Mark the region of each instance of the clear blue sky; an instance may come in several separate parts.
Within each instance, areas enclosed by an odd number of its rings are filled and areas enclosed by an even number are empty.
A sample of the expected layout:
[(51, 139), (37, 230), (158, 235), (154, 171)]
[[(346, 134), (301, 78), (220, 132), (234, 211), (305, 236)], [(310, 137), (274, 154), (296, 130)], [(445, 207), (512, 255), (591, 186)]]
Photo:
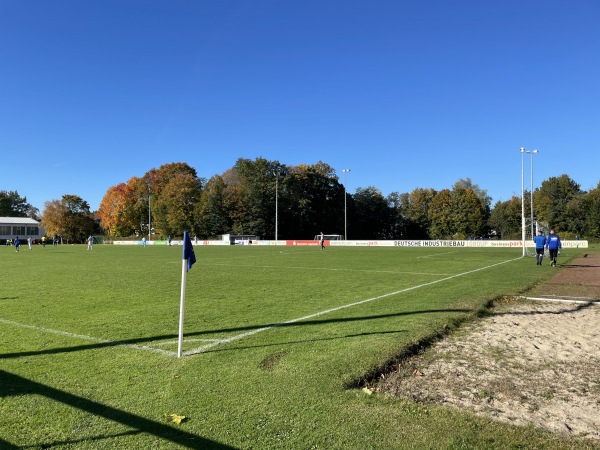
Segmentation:
[[(569, 175), (586, 190), (596, 187), (600, 178), (600, 2), (594, 0), (412, 1), (390, 0), (195, 0), (185, 1), (123, 0), (0, 0), (0, 151), (2, 162), (0, 190), (16, 191), (42, 211), (45, 201), (61, 198), (65, 194), (80, 195), (95, 211), (108, 188), (168, 162), (186, 162), (205, 178), (225, 172), (240, 158), (263, 157), (290, 165), (323, 161), (333, 166), (343, 182), (342, 169), (351, 169), (346, 182), (350, 193), (360, 187), (375, 186), (385, 194), (412, 191), (415, 187), (450, 188), (459, 178), (470, 178), (497, 201), (521, 194), (521, 148), (541, 150), (534, 158), (534, 186), (551, 176)], [(529, 156), (525, 160), (525, 186), (529, 186)]]

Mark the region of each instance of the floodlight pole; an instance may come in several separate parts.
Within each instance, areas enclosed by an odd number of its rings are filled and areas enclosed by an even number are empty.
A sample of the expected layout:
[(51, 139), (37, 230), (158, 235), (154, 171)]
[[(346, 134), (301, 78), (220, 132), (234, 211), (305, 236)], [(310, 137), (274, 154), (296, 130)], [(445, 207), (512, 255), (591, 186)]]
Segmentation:
[(531, 229), (531, 233), (532, 237), (535, 236), (534, 226), (534, 222), (533, 220), (534, 216), (533, 211), (533, 155), (538, 153), (538, 150), (534, 150), (532, 151), (527, 151), (526, 153), (530, 154), (530, 197)]
[(151, 239), (151, 206), (150, 202), (151, 196), (151, 192), (149, 188), (148, 190), (148, 207), (149, 211), (148, 216), (148, 226), (149, 224), (148, 240), (150, 243)]
[(342, 171), (344, 174), (344, 229), (345, 233), (344, 236), (344, 240), (347, 240), (347, 181), (346, 183), (347, 177), (347, 173), (351, 171), (351, 169), (343, 169)]
[(276, 188), (275, 217), (275, 241), (279, 240), (278, 239), (278, 187), (279, 169), (276, 174)]
[(520, 147), (520, 151), (522, 158), (521, 171), (522, 191), (521, 189), (522, 222), (521, 226), (522, 230), (522, 242), (523, 256), (527, 255), (526, 254), (525, 239), (525, 216), (524, 193), (524, 157), (525, 149)]

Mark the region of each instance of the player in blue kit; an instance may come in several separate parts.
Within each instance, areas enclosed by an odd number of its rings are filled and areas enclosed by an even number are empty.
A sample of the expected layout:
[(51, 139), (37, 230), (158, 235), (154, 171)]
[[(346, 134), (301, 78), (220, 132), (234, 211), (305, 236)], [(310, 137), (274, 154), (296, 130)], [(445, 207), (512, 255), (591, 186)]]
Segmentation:
[(541, 265), (543, 260), (545, 244), (546, 244), (546, 238), (542, 233), (542, 231), (538, 231), (538, 235), (534, 237), (533, 241), (534, 241), (536, 249), (536, 263), (537, 265)]
[(549, 251), (551, 263), (551, 267), (552, 266), (556, 267), (556, 263), (557, 257), (559, 251), (562, 247), (561, 242), (559, 236), (555, 234), (554, 230), (550, 230), (550, 233), (547, 239), (546, 243), (546, 247)]

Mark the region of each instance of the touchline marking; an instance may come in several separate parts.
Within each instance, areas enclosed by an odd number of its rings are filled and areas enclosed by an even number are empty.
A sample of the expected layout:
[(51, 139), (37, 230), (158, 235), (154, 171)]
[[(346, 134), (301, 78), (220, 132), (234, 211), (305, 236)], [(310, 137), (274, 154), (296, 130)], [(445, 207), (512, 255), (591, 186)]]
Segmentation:
[(347, 308), (359, 305), (413, 290), (432, 285), (445, 281), (474, 273), (507, 263), (522, 259), (522, 255), (520, 257), (498, 263), (458, 274), (450, 276), (433, 281), (378, 296), (330, 309), (270, 326), (260, 328), (214, 342), (182, 353), (186, 356), (202, 353), (214, 347), (245, 338), (277, 327), (294, 323), (309, 319)]
[(132, 344), (120, 344), (114, 341), (97, 338), (90, 336), (77, 334), (69, 332), (31, 325), (21, 323), (0, 318), (0, 323), (33, 330), (40, 331), (47, 333), (85, 340), (97, 343), (106, 344), (111, 344), (116, 347), (125, 347), (154, 352), (170, 356), (177, 356), (176, 352), (167, 351), (147, 346)]

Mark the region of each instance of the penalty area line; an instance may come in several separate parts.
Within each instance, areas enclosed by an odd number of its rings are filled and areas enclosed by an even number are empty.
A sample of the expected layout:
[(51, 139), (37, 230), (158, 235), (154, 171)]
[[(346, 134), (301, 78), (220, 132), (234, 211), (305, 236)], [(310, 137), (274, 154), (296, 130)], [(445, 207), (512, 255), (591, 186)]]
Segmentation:
[(374, 301), (414, 290), (433, 285), (439, 283), (485, 270), (507, 263), (522, 259), (522, 255), (520, 257), (504, 261), (487, 266), (475, 269), (458, 274), (453, 275), (429, 282), (392, 292), (326, 310), (284, 322), (260, 328), (227, 338), (184, 352), (182, 356), (188, 356), (205, 352), (212, 348), (248, 337), (259, 333), (279, 327), (299, 322), (340, 310), (360, 305)]
[(0, 318), (0, 324), (4, 324), (26, 329), (30, 329), (46, 333), (89, 341), (100, 344), (106, 344), (115, 347), (124, 347), (153, 352), (171, 356), (177, 356), (177, 352), (168, 351), (143, 345), (119, 343), (115, 341), (97, 338), (91, 336), (78, 334), (64, 331), (58, 330), (26, 324)]

